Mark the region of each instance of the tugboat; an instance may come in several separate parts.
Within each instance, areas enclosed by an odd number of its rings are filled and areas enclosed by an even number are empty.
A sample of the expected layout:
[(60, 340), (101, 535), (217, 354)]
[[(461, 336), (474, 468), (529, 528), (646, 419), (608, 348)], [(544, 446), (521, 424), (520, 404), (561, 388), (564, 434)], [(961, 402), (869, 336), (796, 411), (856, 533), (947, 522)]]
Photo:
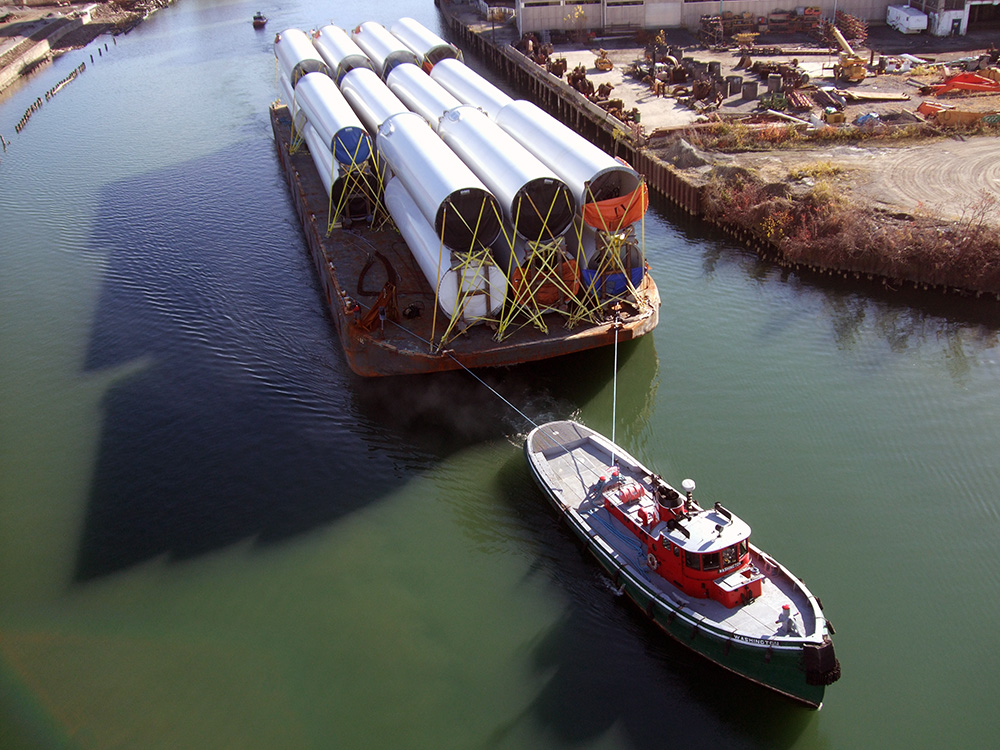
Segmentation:
[(619, 588), (671, 637), (724, 668), (816, 710), (822, 705), (825, 687), (841, 677), (832, 641), (833, 627), (825, 617), (819, 600), (785, 567), (749, 542), (751, 527), (719, 503), (704, 509), (694, 498), (695, 483), (687, 478), (681, 484), (683, 495), (610, 440), (583, 425), (572, 421), (555, 421), (534, 428), (527, 437), (524, 450), (535, 479)]
[(263, 29), (266, 25), (268, 18), (261, 13), (263, 12), (257, 11), (253, 17), (252, 21), (254, 29)]

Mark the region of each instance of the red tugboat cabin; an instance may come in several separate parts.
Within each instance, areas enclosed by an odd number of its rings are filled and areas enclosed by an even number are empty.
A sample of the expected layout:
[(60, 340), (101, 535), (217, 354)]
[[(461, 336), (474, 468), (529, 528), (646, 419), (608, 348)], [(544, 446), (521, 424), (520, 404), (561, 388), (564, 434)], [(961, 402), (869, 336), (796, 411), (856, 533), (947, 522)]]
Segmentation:
[(605, 508), (640, 540), (647, 552), (647, 566), (686, 595), (695, 598), (711, 598), (730, 608), (749, 602), (761, 595), (763, 575), (752, 565), (749, 546), (750, 526), (718, 504), (707, 510), (700, 508), (693, 500), (694, 481), (684, 480), (685, 498), (655, 475), (652, 479), (653, 492), (647, 492), (645, 485), (629, 478), (622, 480), (615, 468), (601, 487)]

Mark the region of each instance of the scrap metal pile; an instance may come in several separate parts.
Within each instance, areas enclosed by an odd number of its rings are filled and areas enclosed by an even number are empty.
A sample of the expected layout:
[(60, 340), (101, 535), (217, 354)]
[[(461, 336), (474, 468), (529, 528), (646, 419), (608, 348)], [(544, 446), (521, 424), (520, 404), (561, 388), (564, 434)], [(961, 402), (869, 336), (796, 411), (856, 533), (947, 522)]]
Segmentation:
[[(754, 75), (758, 80), (749, 82), (735, 75), (725, 76), (716, 63), (701, 63), (689, 57), (666, 57), (651, 85), (655, 92), (674, 96), (710, 117), (751, 123), (774, 118), (809, 128), (843, 124), (874, 126), (893, 123), (912, 123), (931, 118), (941, 125), (996, 123), (1000, 97), (1000, 72), (997, 51), (941, 62), (909, 55), (872, 57), (872, 64), (861, 57), (839, 28), (830, 24), (827, 31), (839, 47), (833, 64), (802, 63), (798, 57), (783, 60), (772, 55), (773, 49), (765, 48), (767, 55), (759, 59), (752, 34), (744, 36), (736, 53), (740, 57), (732, 69)], [(909, 102), (918, 91), (922, 96), (956, 97), (962, 101), (921, 104), (915, 111), (891, 110), (876, 105)], [(907, 74), (934, 77), (933, 83), (903, 77)], [(675, 80), (675, 75), (686, 81), (682, 86), (667, 87), (664, 82)], [(853, 104), (866, 110), (848, 117), (847, 110)], [(634, 75), (641, 75), (646, 67), (636, 64)], [(727, 113), (722, 114), (717, 110), (725, 101)], [(795, 49), (796, 54), (809, 54), (808, 49)], [(849, 26), (858, 35), (865, 29)], [(749, 111), (748, 103), (756, 103), (755, 111)], [(976, 94), (986, 95), (976, 102)]]
[[(612, 99), (610, 95), (614, 87), (606, 82), (596, 87), (587, 74), (587, 67), (581, 63), (569, 71), (566, 57), (553, 57), (553, 47), (551, 43), (542, 43), (535, 34), (528, 32), (511, 45), (538, 65), (557, 78), (561, 78), (565, 75), (566, 83), (577, 92), (624, 123), (636, 123), (638, 119), (638, 110), (634, 108), (626, 110), (622, 99)], [(601, 48), (595, 56), (594, 67), (601, 72), (612, 70), (614, 66), (606, 51)]]

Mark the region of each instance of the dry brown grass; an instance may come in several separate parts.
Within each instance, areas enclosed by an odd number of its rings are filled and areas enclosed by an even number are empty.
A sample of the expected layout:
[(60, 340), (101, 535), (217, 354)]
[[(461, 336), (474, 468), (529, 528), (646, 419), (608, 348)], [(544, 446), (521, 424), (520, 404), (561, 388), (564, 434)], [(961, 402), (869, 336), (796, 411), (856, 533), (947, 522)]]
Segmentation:
[(821, 178), (833, 176), (840, 174), (844, 171), (843, 168), (835, 164), (829, 160), (817, 161), (810, 164), (801, 165), (789, 171), (789, 177), (796, 180), (801, 180), (807, 178)]
[(820, 181), (809, 194), (801, 198), (771, 197), (760, 181), (742, 176), (728, 181), (714, 180), (703, 190), (703, 208), (707, 219), (744, 229), (771, 246), (784, 261), (809, 266), (976, 292), (1000, 293), (1000, 238), (987, 222), (987, 217), (998, 210), (996, 198), (984, 195), (958, 222), (947, 222), (926, 217), (889, 216), (836, 198), (831, 187)]
[(943, 127), (928, 123), (885, 124), (874, 127), (825, 127), (814, 130), (805, 130), (800, 127), (786, 123), (751, 124), (720, 122), (688, 129), (683, 134), (683, 138), (698, 149), (731, 153), (761, 151), (776, 148), (816, 145), (874, 143), (895, 143), (956, 135), (968, 136), (979, 135), (1000, 135), (1000, 123), (980, 122)]

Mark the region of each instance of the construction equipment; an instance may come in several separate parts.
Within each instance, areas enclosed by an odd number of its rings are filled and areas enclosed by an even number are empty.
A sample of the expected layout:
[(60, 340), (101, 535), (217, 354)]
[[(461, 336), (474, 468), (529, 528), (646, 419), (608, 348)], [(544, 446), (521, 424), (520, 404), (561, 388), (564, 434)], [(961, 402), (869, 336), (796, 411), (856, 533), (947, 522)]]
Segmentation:
[(864, 80), (867, 76), (865, 61), (856, 53), (838, 28), (834, 24), (829, 29), (842, 51), (838, 62), (833, 68), (835, 78), (841, 81), (858, 82)]
[(787, 89), (796, 88), (807, 85), (809, 81), (809, 75), (798, 64), (798, 59), (789, 62), (763, 61), (758, 60), (751, 65), (749, 70), (766, 82), (770, 74), (779, 74), (782, 78), (782, 86)]
[(953, 91), (1000, 93), (1000, 83), (988, 77), (974, 73), (962, 73), (949, 78), (943, 84), (921, 87), (921, 93), (939, 95)]
[(606, 50), (600, 48), (599, 55), (595, 60), (595, 67), (600, 71), (609, 71), (613, 69), (613, 64), (609, 58)]

